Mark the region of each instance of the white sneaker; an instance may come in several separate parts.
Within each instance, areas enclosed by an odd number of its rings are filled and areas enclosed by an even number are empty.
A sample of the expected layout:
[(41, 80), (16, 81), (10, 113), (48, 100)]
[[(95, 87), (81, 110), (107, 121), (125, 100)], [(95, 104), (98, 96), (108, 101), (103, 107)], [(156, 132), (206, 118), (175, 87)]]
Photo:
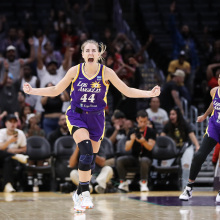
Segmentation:
[(96, 185), (95, 188), (96, 193), (100, 194), (104, 194), (105, 193), (105, 189), (99, 185)]
[(82, 196), (81, 207), (87, 209), (92, 209), (94, 207), (91, 196), (90, 195), (89, 191), (84, 191), (86, 192), (82, 192)]
[(179, 196), (179, 199), (184, 201), (188, 201), (191, 197), (192, 199), (192, 193), (193, 191), (191, 187), (186, 186), (183, 193)]
[(85, 210), (86, 209), (82, 208), (81, 204), (82, 198), (82, 196), (77, 194), (77, 190), (76, 190), (72, 197), (72, 198), (74, 202), (74, 211), (78, 213), (85, 212)]
[(121, 191), (129, 192), (128, 182), (126, 181), (122, 182), (121, 182), (118, 187), (118, 189), (123, 190)]
[(30, 177), (29, 175), (28, 180), (28, 185), (33, 185), (33, 177)]
[(20, 162), (21, 163), (26, 164), (28, 161), (29, 156), (27, 155), (19, 154), (15, 154), (12, 158)]
[(220, 191), (219, 191), (216, 197), (216, 202), (219, 203), (220, 203)]
[(140, 191), (143, 192), (148, 192), (149, 190), (148, 186), (147, 185), (148, 182), (147, 181), (143, 182), (144, 181), (139, 181), (140, 187)]
[(12, 187), (12, 186), (10, 182), (6, 184), (4, 188), (4, 192), (9, 193), (17, 191)]

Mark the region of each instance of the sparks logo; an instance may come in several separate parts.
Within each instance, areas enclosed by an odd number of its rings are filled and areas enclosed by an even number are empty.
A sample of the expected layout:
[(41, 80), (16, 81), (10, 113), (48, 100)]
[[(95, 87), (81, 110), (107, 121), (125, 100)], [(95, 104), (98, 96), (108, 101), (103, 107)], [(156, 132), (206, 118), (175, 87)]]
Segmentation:
[(91, 88), (97, 88), (97, 89), (101, 88), (101, 86), (99, 82), (96, 81), (91, 83)]

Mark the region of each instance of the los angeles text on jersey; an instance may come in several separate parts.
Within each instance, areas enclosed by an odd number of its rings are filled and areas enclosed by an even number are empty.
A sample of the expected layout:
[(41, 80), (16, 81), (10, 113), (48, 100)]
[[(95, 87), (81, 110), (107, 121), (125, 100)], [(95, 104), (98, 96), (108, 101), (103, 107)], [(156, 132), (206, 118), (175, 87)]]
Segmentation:
[[(77, 85), (77, 87), (81, 87), (77, 89), (79, 90), (77, 91), (84, 92), (99, 93), (101, 92), (101, 90), (100, 86), (94, 86), (94, 84), (91, 84), (91, 88), (89, 87), (88, 89), (88, 83), (82, 83), (80, 80)], [(98, 87), (100, 88), (97, 88)]]

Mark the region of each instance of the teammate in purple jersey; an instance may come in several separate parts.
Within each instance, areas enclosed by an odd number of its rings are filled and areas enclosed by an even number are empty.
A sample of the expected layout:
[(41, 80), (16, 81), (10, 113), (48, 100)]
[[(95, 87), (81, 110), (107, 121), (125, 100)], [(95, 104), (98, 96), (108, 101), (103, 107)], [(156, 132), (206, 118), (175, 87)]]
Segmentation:
[[(190, 173), (188, 183), (184, 190), (184, 191), (179, 197), (180, 200), (187, 201), (192, 197), (193, 187), (193, 185), (203, 163), (208, 155), (213, 149), (216, 146), (217, 142), (220, 143), (220, 73), (218, 76), (218, 87), (213, 88), (210, 92), (211, 98), (212, 96), (212, 101), (209, 107), (205, 113), (197, 118), (197, 122), (201, 122), (203, 121), (211, 114), (206, 132), (205, 134), (200, 148), (194, 156), (190, 169)], [(220, 202), (220, 191), (219, 191), (216, 197), (216, 202)]]
[[(126, 96), (132, 98), (147, 98), (159, 96), (160, 92), (160, 87), (156, 86), (150, 91), (146, 91), (128, 87), (124, 82), (119, 79), (117, 75), (113, 70), (98, 63), (106, 49), (105, 45), (99, 44), (93, 40), (87, 40), (81, 47), (82, 53), (85, 63), (74, 66), (70, 68), (63, 79), (55, 86), (44, 88), (33, 88), (27, 83), (24, 84), (23, 89), (28, 94), (44, 96), (56, 96), (63, 92), (72, 81), (71, 92), (71, 104), (67, 110), (66, 113), (68, 127), (80, 151), (79, 164), (78, 162), (79, 178), (80, 183), (79, 187), (73, 196), (74, 204), (74, 208), (76, 212), (84, 212), (86, 208), (93, 208), (93, 204), (89, 192), (89, 184), (91, 177), (91, 171), (94, 167), (96, 154), (99, 150), (104, 131), (104, 108), (107, 102), (107, 94), (109, 85), (109, 81), (122, 93)], [(101, 50), (99, 53), (99, 47)]]

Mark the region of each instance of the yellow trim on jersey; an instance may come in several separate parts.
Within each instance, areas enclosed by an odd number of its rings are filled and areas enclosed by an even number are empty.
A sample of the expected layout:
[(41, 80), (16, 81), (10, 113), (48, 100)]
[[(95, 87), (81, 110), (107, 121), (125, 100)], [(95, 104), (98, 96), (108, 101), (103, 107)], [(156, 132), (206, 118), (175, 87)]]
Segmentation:
[(78, 78), (80, 70), (80, 64), (78, 64), (78, 68), (76, 76), (72, 81), (70, 93), (70, 97), (71, 95), (71, 94), (74, 90), (73, 84), (76, 80)]
[[(105, 126), (106, 124), (104, 120), (104, 124), (103, 133), (100, 139), (103, 140), (105, 132)], [(105, 109), (104, 111), (104, 119), (105, 117)]]
[(90, 78), (88, 77), (84, 71), (84, 69), (85, 63), (83, 63), (81, 68), (82, 70), (83, 75), (89, 80), (94, 79), (98, 74), (100, 70), (100, 66), (101, 66), (99, 63), (98, 66), (99, 64), (98, 69), (95, 75)]
[(109, 88), (109, 83), (106, 83), (104, 77), (104, 73), (105, 67), (103, 64), (102, 75), (102, 81), (103, 83), (106, 87), (106, 91), (103, 99), (106, 104), (107, 104), (107, 95)]
[(110, 85), (106, 83), (104, 77), (105, 66), (103, 64), (102, 75), (102, 79), (103, 83), (105, 86), (109, 86)]
[[(70, 133), (71, 134), (73, 126), (73, 124), (72, 126), (68, 118), (67, 113), (66, 115), (66, 121), (68, 129)], [(67, 108), (66, 112), (66, 114), (68, 110), (71, 109), (71, 105)]]
[(109, 89), (109, 85), (106, 86), (106, 91), (103, 99), (107, 105), (107, 94)]
[[(213, 101), (217, 92), (218, 92), (218, 96), (220, 91), (219, 90), (218, 88), (214, 94), (213, 93), (212, 101)], [(211, 114), (211, 117), (214, 113), (215, 109), (214, 108)], [(220, 97), (220, 96), (219, 95), (219, 97)]]

